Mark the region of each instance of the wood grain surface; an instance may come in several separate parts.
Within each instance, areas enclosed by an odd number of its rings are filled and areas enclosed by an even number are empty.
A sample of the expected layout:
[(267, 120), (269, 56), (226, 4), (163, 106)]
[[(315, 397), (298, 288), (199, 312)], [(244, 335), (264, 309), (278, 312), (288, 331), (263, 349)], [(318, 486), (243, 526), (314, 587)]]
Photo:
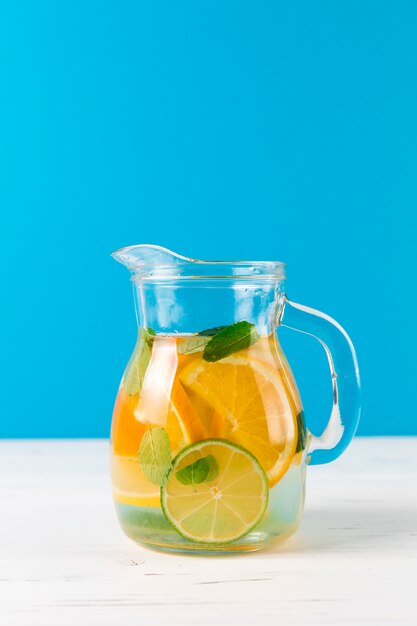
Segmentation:
[(244, 555), (221, 557), (179, 556), (154, 552), (138, 546), (125, 537), (119, 528), (111, 500), (108, 472), (108, 443), (102, 440), (0, 441), (0, 624), (6, 626), (68, 626), (229, 625), (369, 625), (417, 625), (417, 438), (364, 438), (356, 440), (342, 458), (330, 465), (308, 468), (306, 509), (301, 527), (293, 538), (266, 551)]

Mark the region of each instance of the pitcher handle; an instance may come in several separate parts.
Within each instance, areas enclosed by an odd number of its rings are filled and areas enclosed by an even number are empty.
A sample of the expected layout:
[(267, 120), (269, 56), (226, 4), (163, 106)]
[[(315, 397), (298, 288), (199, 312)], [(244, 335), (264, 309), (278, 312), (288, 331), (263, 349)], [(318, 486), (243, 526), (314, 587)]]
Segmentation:
[(330, 418), (324, 430), (320, 436), (312, 435), (309, 450), (311, 464), (324, 464), (332, 461), (342, 454), (349, 444), (354, 436), (358, 425), (360, 414), (360, 379), (357, 358), (353, 344), (346, 332), (336, 321), (329, 316), (317, 310), (292, 302), (285, 296), (280, 318), (279, 324), (314, 337), (321, 343), (326, 352), (329, 364), (332, 381), (333, 397), (333, 404)]

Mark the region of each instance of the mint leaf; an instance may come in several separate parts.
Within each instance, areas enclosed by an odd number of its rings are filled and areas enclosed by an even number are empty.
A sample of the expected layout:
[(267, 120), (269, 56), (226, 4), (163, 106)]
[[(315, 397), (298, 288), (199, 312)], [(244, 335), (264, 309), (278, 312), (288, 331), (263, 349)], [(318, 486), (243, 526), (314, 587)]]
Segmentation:
[(210, 338), (205, 336), (193, 335), (195, 336), (188, 337), (179, 343), (178, 348), (178, 354), (190, 354), (198, 352), (202, 352), (210, 339)]
[(138, 339), (132, 355), (127, 365), (123, 379), (123, 384), (128, 395), (132, 396), (140, 393), (144, 377), (151, 357), (153, 338), (155, 335), (155, 331), (150, 328), (146, 329), (141, 327), (139, 330)]
[(177, 479), (184, 485), (193, 485), (201, 483), (205, 481), (210, 481), (217, 477), (219, 473), (218, 463), (212, 455), (208, 455), (205, 457), (198, 459), (189, 465), (183, 468), (175, 473)]
[(219, 466), (216, 460), (213, 455), (207, 455), (209, 456), (205, 457), (208, 461), (210, 466), (209, 471), (206, 477), (206, 482), (209, 482), (213, 480), (218, 477), (219, 473)]
[(201, 331), (195, 335), (186, 338), (179, 344), (178, 349), (178, 354), (191, 354), (199, 352), (202, 352), (210, 339), (212, 337), (219, 332), (228, 326), (218, 326)]
[(224, 358), (235, 352), (248, 347), (258, 341), (259, 335), (254, 324), (244, 321), (240, 321), (226, 327), (212, 337), (205, 347), (203, 354), (203, 359), (210, 362), (214, 362)]
[(203, 330), (198, 333), (199, 336), (205, 336), (212, 337), (213, 336), (222, 330), (223, 330), (228, 327), (224, 324), (223, 326), (219, 326)]
[(160, 427), (154, 427), (146, 431), (142, 438), (138, 452), (139, 462), (145, 475), (151, 483), (162, 485), (171, 466), (171, 461), (172, 457), (170, 444), (168, 436), (165, 430)]
[(296, 449), (296, 453), (297, 453), (305, 449), (307, 442), (307, 432), (304, 417), (304, 412), (302, 411), (297, 414), (296, 418), (298, 433), (298, 437)]

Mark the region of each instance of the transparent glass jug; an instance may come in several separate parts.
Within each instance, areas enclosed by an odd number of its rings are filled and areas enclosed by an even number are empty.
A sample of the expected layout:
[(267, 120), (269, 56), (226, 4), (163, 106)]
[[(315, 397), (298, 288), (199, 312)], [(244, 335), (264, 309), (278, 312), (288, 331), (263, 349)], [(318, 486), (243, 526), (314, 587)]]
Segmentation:
[[(261, 549), (277, 539), (291, 535), (297, 529), (303, 510), (307, 464), (327, 463), (340, 455), (355, 435), (360, 413), (360, 388), (358, 366), (353, 345), (342, 327), (327, 315), (288, 300), (284, 290), (284, 264), (276, 262), (226, 262), (196, 261), (155, 245), (135, 245), (115, 251), (112, 256), (131, 271), (138, 324), (138, 339), (122, 379), (115, 404), (111, 433), (111, 473), (115, 505), (122, 528), (129, 537), (146, 546), (167, 551), (209, 553), (234, 553)], [(327, 353), (333, 385), (333, 405), (328, 423), (321, 436), (313, 436), (306, 426), (300, 394), (275, 332), (281, 325), (317, 337)]]

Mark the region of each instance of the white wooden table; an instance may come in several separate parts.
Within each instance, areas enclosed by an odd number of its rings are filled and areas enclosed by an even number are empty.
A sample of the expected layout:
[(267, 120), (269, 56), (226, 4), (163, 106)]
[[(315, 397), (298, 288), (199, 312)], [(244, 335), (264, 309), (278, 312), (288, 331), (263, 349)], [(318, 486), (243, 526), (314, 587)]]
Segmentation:
[(55, 441), (0, 441), (0, 625), (70, 626), (227, 625), (318, 625), (417, 624), (417, 438), (357, 439), (341, 459), (331, 465), (309, 468), (306, 509), (299, 533), (284, 544), (268, 551), (230, 557), (207, 557), (166, 555), (141, 548), (122, 535), (112, 506), (107, 468), (108, 444), (103, 440)]

